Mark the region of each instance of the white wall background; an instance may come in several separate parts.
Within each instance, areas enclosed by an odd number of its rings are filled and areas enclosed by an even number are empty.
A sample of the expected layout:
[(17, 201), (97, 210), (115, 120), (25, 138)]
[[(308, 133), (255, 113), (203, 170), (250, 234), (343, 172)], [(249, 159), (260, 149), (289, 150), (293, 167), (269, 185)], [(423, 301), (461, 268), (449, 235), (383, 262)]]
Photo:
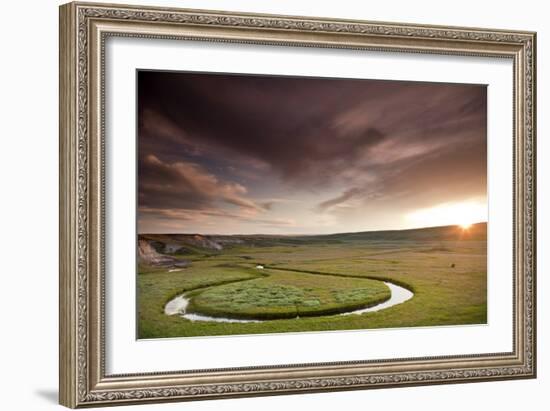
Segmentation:
[[(0, 85), (0, 173), (1, 191), (0, 214), (0, 308), (0, 408), (8, 410), (45, 410), (62, 409), (57, 404), (57, 328), (57, 258), (58, 254), (57, 181), (58, 156), (57, 151), (58, 1), (48, 0), (2, 3)], [(404, 22), (535, 30), (538, 34), (538, 135), (538, 204), (539, 258), (538, 262), (539, 314), (539, 378), (534, 380), (438, 386), (210, 401), (193, 403), (132, 406), (124, 409), (149, 410), (243, 410), (310, 409), (391, 409), (454, 410), (486, 408), (504, 410), (528, 409), (537, 410), (545, 409), (550, 387), (550, 360), (549, 333), (550, 302), (545, 297), (550, 294), (548, 247), (550, 239), (544, 228), (549, 228), (550, 191), (547, 179), (550, 175), (550, 146), (546, 137), (550, 132), (547, 113), (550, 109), (550, 85), (545, 73), (550, 72), (550, 28), (545, 3), (532, 0), (514, 1), (467, 1), (456, 2), (395, 0), (382, 2), (282, 0), (225, 0), (147, 1), (127, 0), (137, 4), (318, 16)]]

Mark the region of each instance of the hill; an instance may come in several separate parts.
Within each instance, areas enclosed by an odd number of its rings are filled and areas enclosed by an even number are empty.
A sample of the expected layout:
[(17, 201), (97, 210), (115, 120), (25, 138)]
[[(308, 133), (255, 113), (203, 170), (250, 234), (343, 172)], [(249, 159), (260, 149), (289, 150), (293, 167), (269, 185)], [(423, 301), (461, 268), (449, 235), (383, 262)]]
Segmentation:
[(264, 235), (260, 234), (254, 235), (214, 235), (192, 234), (139, 234), (139, 240), (143, 245), (144, 241), (160, 254), (177, 254), (181, 255), (201, 253), (215, 253), (227, 248), (242, 245), (250, 247), (268, 247), (280, 245), (332, 244), (354, 242), (377, 242), (408, 241), (412, 242), (425, 241), (487, 241), (487, 223), (477, 223), (466, 229), (455, 225), (412, 229), (356, 232), (321, 235)]
[(375, 231), (334, 234), (325, 236), (331, 238), (339, 238), (347, 240), (359, 240), (386, 241), (456, 241), (471, 240), (482, 241), (487, 239), (487, 223), (479, 223), (471, 225), (467, 230), (455, 225), (421, 228), (401, 230)]

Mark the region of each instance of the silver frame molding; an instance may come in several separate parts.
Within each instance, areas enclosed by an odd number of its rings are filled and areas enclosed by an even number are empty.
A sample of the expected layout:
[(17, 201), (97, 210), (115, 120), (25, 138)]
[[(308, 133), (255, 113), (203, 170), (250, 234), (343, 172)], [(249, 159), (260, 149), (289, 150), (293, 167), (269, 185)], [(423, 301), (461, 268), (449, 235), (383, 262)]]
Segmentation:
[[(282, 394), (525, 378), (536, 377), (536, 284), (535, 139), (536, 33), (528, 32), (297, 17), (85, 3), (70, 3), (60, 7), (60, 403), (70, 408), (135, 403), (208, 399), (245, 396)], [(111, 36), (248, 43), (255, 44), (359, 49), (428, 54), (470, 55), (511, 59), (514, 64), (514, 297), (513, 351), (478, 355), (399, 359), (190, 371), (128, 375), (106, 375), (104, 363), (104, 214), (104, 41)]]

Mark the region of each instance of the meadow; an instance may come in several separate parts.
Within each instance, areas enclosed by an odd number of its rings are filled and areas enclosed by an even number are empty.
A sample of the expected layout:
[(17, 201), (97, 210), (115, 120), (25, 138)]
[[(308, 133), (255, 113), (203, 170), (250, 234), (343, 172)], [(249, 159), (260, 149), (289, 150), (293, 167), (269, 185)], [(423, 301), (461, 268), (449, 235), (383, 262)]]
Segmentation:
[[(325, 236), (216, 236), (184, 235), (140, 235), (140, 243), (150, 248), (150, 254), (167, 258), (160, 264), (153, 258), (140, 258), (137, 279), (138, 338), (157, 338), (362, 329), (427, 326), (482, 324), (487, 323), (486, 224), (477, 224), (466, 230), (455, 226), (415, 230), (341, 234)], [(183, 294), (190, 299), (186, 311), (213, 317), (257, 320), (252, 322), (192, 321), (179, 315), (166, 315), (165, 306), (171, 299)], [(384, 280), (413, 291), (414, 295), (410, 300), (382, 310), (360, 314), (338, 315), (351, 310), (374, 306), (389, 299), (391, 293)]]

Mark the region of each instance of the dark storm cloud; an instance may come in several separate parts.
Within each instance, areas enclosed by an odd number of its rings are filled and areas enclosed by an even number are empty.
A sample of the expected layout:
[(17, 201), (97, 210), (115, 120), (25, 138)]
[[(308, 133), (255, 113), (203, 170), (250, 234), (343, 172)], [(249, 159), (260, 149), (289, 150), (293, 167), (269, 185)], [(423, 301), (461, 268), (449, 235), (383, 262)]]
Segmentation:
[(355, 82), (340, 84), (336, 81), (271, 77), (239, 76), (221, 76), (193, 74), (141, 72), (139, 83), (141, 143), (145, 149), (177, 151), (183, 155), (193, 151), (210, 150), (231, 151), (232, 155), (247, 157), (266, 163), (286, 178), (310, 177), (318, 172), (318, 163), (325, 161), (328, 168), (334, 168), (333, 160), (344, 161), (352, 160), (369, 147), (384, 139), (384, 132), (369, 124), (360, 124), (344, 131), (334, 121), (334, 116), (364, 97), (357, 93)]
[(224, 204), (240, 209), (242, 215), (269, 213), (275, 203), (253, 199), (250, 194), (252, 186), (275, 180), (299, 190), (307, 190), (328, 195), (309, 209), (322, 213), (350, 203), (359, 204), (385, 198), (398, 198), (404, 207), (418, 207), (440, 201), (486, 195), (486, 86), (388, 81), (278, 77), (141, 71), (138, 75), (139, 163), (139, 206), (153, 210), (178, 210), (183, 219), (183, 210), (220, 211)]

